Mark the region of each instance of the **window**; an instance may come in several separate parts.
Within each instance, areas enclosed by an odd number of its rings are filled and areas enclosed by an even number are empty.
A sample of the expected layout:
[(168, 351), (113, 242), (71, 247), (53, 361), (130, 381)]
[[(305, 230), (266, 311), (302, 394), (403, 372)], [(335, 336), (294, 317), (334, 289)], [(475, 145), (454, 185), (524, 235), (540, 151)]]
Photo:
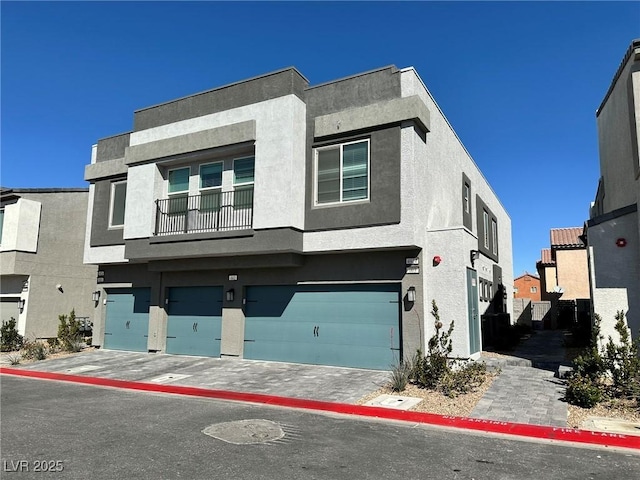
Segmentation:
[(492, 243), (492, 249), (493, 255), (497, 255), (498, 251), (498, 247), (497, 226), (497, 221), (494, 219), (491, 220)]
[(109, 227), (124, 227), (127, 181), (120, 181), (111, 183), (110, 217), (109, 215)]
[(222, 182), (223, 162), (217, 162), (213, 163), (201, 165), (199, 172), (201, 196), (200, 197), (200, 211), (212, 211), (216, 212), (220, 210), (222, 192), (221, 191)]
[(519, 291), (520, 290), (516, 287), (514, 287), (514, 294), (517, 294)]
[(215, 162), (217, 163), (205, 164), (200, 166), (200, 171), (199, 175), (200, 179), (200, 185), (199, 187), (201, 190), (211, 188), (221, 187), (222, 181), (223, 162)]
[(489, 247), (489, 215), (487, 211), (483, 209), (483, 214), (484, 236), (484, 245), (487, 250)]
[(530, 293), (537, 293), (537, 288), (536, 286), (532, 286), (531, 288), (530, 286)]
[(233, 202), (234, 208), (241, 209), (251, 208), (253, 204), (253, 186), (255, 178), (255, 157), (247, 157), (245, 158), (234, 159), (233, 163), (234, 175), (234, 194)]
[(189, 182), (190, 170), (189, 166), (182, 168), (169, 170), (168, 175), (168, 192), (170, 196), (169, 200), (168, 213), (173, 214), (183, 214), (187, 211), (188, 201)]
[(233, 163), (234, 177), (234, 185), (246, 185), (254, 183), (255, 169), (255, 157), (247, 157), (245, 158), (234, 159)]
[(469, 212), (470, 214), (470, 187), (469, 183), (466, 182), (464, 183), (463, 192), (464, 212), (468, 214)]
[(179, 169), (169, 170), (168, 175), (168, 193), (170, 194), (188, 193), (189, 189), (189, 181), (190, 171), (189, 167)]
[(3, 208), (1, 209), (0, 210), (0, 245), (2, 242), (3, 223), (4, 221), (4, 208)]
[(347, 202), (359, 200), (365, 200), (369, 198), (369, 141), (365, 140), (328, 147), (318, 148), (316, 152), (316, 163), (315, 167), (316, 179), (316, 205)]

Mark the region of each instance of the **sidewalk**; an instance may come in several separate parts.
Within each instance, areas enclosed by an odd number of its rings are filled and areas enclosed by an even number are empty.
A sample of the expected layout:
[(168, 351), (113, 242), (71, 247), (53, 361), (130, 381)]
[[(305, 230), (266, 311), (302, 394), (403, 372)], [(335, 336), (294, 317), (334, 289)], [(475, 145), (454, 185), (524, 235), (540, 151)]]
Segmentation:
[(519, 345), (510, 356), (498, 358), (490, 357), (481, 358), (490, 366), (500, 367), (502, 371), (471, 413), (472, 418), (566, 427), (568, 414), (567, 404), (561, 400), (564, 395), (564, 381), (554, 377), (560, 366), (568, 367), (570, 363), (565, 357), (564, 332), (555, 330), (538, 331)]

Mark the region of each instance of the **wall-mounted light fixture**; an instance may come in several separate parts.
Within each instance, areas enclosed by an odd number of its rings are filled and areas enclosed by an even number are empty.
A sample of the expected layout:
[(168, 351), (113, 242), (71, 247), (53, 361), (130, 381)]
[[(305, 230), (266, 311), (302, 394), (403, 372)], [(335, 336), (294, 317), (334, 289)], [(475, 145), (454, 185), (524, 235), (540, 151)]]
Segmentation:
[(625, 247), (627, 244), (627, 242), (625, 238), (618, 238), (616, 241), (616, 246), (621, 247)]
[(226, 291), (226, 300), (229, 302), (233, 302), (234, 298), (234, 293), (235, 293), (233, 288), (232, 288)]
[(94, 291), (92, 294), (92, 299), (94, 302), (98, 302), (100, 299), (101, 292), (99, 291)]
[(56, 287), (56, 288), (59, 292), (63, 293), (63, 288), (61, 284), (57, 284)]
[(21, 313), (22, 313), (25, 307), (25, 299), (20, 299), (18, 303), (19, 311)]
[(414, 286), (410, 286), (407, 291), (407, 301), (410, 302), (415, 302), (416, 298), (416, 291)]
[(473, 269), (474, 265), (474, 262), (480, 258), (480, 251), (476, 250), (471, 250), (470, 253), (470, 259), (472, 267)]
[(440, 256), (437, 255), (433, 257), (433, 265), (434, 267), (439, 265), (440, 264), (442, 260)]

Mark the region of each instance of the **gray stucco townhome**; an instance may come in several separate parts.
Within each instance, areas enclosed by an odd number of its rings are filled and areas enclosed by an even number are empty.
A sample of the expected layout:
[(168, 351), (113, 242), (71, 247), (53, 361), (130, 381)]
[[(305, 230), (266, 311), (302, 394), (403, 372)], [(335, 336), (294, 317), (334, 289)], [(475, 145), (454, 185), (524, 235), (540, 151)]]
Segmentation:
[(83, 264), (83, 255), (88, 196), (88, 188), (0, 188), (0, 313), (2, 323), (15, 318), (18, 332), (29, 340), (57, 337), (59, 323), (58, 316), (69, 313), (73, 309), (78, 317), (83, 317), (83, 326), (89, 326), (95, 308), (92, 296), (95, 289), (96, 266)]
[(621, 310), (625, 312), (626, 320), (634, 339), (640, 337), (640, 218), (638, 211), (640, 199), (640, 38), (631, 42), (596, 113), (598, 136), (600, 168), (600, 177), (594, 202), (590, 205), (590, 219), (585, 224), (593, 312), (602, 317), (601, 332), (605, 340), (610, 336), (615, 339), (619, 337), (614, 328), (616, 313)]
[(434, 332), (430, 301), (435, 298), (445, 325), (455, 319), (454, 355), (477, 358), (482, 348), (481, 315), (487, 311), (512, 312), (512, 252), (509, 216), (413, 68), (399, 69), (392, 66), (313, 86), (293, 67), (136, 111), (132, 131), (98, 141), (84, 175), (90, 186), (84, 263), (97, 265), (100, 300), (96, 305), (93, 342), (105, 348), (386, 369), (400, 358), (412, 356)]

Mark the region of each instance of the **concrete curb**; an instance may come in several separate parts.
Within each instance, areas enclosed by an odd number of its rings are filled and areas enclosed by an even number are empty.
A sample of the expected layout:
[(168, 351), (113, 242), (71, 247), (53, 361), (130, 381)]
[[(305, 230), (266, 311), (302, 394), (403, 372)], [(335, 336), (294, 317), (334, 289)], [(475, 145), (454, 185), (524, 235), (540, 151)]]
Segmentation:
[(523, 424), (483, 419), (458, 417), (366, 406), (276, 396), (270, 395), (219, 390), (212, 390), (201, 388), (139, 382), (29, 370), (0, 367), (0, 375), (9, 375), (123, 389), (172, 394), (245, 402), (344, 414), (403, 421), (446, 427), (537, 439), (625, 448), (640, 450), (640, 437), (615, 433), (599, 432), (568, 428)]

